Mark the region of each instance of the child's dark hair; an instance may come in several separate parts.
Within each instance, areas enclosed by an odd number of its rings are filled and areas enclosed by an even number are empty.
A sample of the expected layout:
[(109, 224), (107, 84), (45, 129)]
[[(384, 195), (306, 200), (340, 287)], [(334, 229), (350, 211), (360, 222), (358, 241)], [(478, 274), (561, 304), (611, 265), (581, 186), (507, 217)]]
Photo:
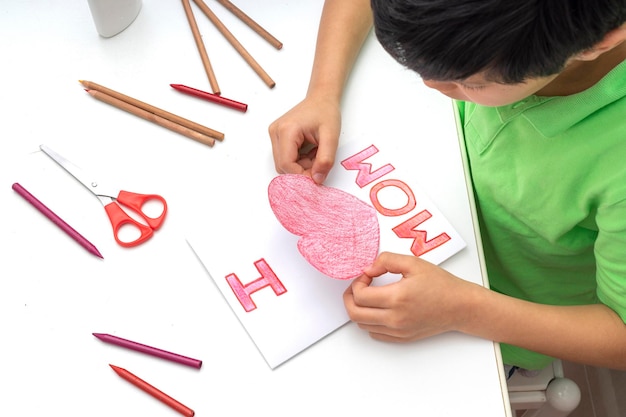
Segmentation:
[(518, 83), (528, 79), (552, 75), (561, 71), (569, 58), (595, 45), (611, 30), (616, 28), (626, 21), (626, 0), (371, 0), (376, 35), (383, 46), (397, 61), (419, 74), (422, 78), (443, 81), (461, 80), (484, 71), (489, 80), (505, 83)]

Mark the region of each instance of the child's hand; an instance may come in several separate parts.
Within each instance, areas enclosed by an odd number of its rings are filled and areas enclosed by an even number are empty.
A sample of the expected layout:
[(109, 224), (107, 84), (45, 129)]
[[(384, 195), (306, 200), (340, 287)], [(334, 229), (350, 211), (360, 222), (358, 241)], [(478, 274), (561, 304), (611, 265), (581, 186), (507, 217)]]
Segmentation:
[(331, 100), (307, 98), (271, 124), (269, 128), (269, 133), (272, 143), (276, 172), (309, 175), (318, 184), (323, 183), (334, 163), (339, 138), (341, 119), (339, 104)]
[[(380, 254), (373, 264), (365, 270), (363, 275), (353, 281), (351, 286), (344, 292), (344, 303), (350, 319), (358, 324), (360, 328), (368, 331), (373, 338), (386, 341), (405, 342), (424, 338), (448, 331), (458, 330), (463, 320), (469, 319), (464, 308), (466, 300), (478, 286), (463, 280), (432, 264), (413, 256), (402, 255), (385, 252)], [(402, 274), (402, 279), (391, 284), (377, 287), (370, 285), (376, 277), (388, 272)]]

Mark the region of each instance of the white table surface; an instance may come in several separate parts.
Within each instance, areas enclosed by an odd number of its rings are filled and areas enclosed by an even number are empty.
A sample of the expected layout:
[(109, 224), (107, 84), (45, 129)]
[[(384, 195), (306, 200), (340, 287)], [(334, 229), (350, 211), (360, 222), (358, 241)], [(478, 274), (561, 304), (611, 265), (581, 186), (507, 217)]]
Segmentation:
[[(322, 1), (305, 0), (241, 0), (235, 3), (285, 44), (281, 51), (274, 49), (213, 0), (207, 3), (278, 84), (270, 90), (192, 3), (223, 96), (250, 104), (246, 114), (182, 95), (169, 87), (170, 82), (211, 90), (180, 1), (146, 0), (136, 21), (120, 35), (104, 40), (95, 30), (86, 0), (22, 0), (0, 2), (0, 141), (0, 243), (0, 416), (135, 416), (175, 416), (179, 414), (120, 379), (107, 365), (122, 366), (195, 410), (197, 416), (240, 416), (253, 413), (281, 416), (348, 415), (509, 416), (497, 345), (461, 334), (447, 334), (414, 343), (400, 345), (377, 342), (350, 323), (277, 368), (271, 371), (185, 240), (185, 230), (218, 205), (227, 204), (228, 195), (219, 194), (236, 180), (272, 166), (267, 126), (302, 97), (306, 89)], [(483, 282), (462, 164), (449, 101), (424, 87), (419, 80), (388, 57), (372, 37), (368, 41), (353, 75), (344, 104), (343, 137), (388, 137), (390, 141), (415, 143), (416, 171), (422, 178), (437, 169), (448, 173), (423, 184), (425, 190), (469, 245), (442, 266), (473, 282)], [(43, 142), (81, 165), (123, 182), (125, 189), (163, 194), (169, 202), (168, 220), (152, 240), (134, 249), (123, 249), (114, 242), (106, 216), (97, 200), (37, 150)], [(210, 148), (90, 98), (77, 81), (83, 79), (94, 81), (225, 133), (225, 140)], [(110, 333), (204, 360), (200, 371), (101, 343), (92, 332)], [(10, 189), (18, 181), (97, 246), (105, 260), (91, 256)]]

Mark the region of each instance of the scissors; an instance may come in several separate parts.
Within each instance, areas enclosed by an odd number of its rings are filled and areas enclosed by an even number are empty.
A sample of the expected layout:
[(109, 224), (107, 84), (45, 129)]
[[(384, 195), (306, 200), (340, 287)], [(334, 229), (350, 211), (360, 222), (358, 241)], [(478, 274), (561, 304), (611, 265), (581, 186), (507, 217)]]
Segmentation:
[[(93, 176), (89, 175), (66, 159), (42, 143), (39, 148), (94, 194), (103, 204), (112, 226), (115, 239), (118, 244), (124, 247), (134, 247), (148, 240), (164, 221), (167, 211), (167, 204), (164, 198), (156, 194), (141, 194), (103, 186)], [(144, 205), (150, 201), (159, 203), (163, 207), (158, 217), (150, 217), (143, 210)], [(133, 240), (120, 239), (120, 230), (125, 226), (129, 226), (139, 231), (139, 236)], [(125, 206), (144, 220), (146, 225), (128, 215), (120, 205)]]

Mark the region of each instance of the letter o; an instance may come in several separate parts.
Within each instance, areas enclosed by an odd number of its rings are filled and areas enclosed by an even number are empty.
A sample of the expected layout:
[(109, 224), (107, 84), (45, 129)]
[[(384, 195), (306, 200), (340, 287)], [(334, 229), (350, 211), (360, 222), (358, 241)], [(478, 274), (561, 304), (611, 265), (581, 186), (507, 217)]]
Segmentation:
[[(416, 207), (416, 201), (413, 192), (407, 184), (399, 180), (392, 179), (390, 180), (384, 180), (374, 185), (370, 191), (370, 200), (378, 212), (383, 215), (389, 217), (402, 215), (408, 213)], [(383, 207), (378, 198), (378, 193), (386, 187), (395, 187), (401, 190), (407, 196), (407, 203), (402, 207), (394, 209)]]

